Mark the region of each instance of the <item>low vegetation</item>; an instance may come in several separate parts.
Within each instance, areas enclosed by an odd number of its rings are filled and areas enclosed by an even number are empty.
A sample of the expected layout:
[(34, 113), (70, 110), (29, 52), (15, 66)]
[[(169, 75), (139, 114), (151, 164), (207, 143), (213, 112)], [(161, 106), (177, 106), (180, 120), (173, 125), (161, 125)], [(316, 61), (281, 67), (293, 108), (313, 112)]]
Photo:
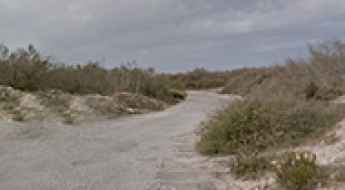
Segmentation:
[(335, 184), (344, 183), (345, 177), (343, 166), (323, 165), (319, 165), (317, 162), (317, 158), (316, 154), (306, 151), (301, 151), (299, 152), (286, 152), (278, 154), (271, 153), (273, 154), (260, 155), (254, 154), (250, 156), (238, 156), (235, 162), (233, 162), (231, 166), (233, 173), (238, 179), (247, 180), (256, 180), (263, 176), (269, 174), (274, 177), (273, 184), (264, 184), (265, 189), (280, 190), (284, 189), (289, 190), (291, 189), (296, 190), (312, 190), (318, 187), (330, 187)]
[(335, 125), (343, 116), (343, 109), (329, 101), (342, 94), (343, 90), (342, 86), (345, 84), (343, 79), (345, 71), (344, 63), (345, 59), (345, 45), (337, 41), (333, 46), (322, 46), (319, 48), (311, 48), (311, 56), (308, 61), (300, 61), (300, 63), (290, 60), (286, 65), (276, 66), (265, 68), (245, 69), (232, 72), (231, 78), (228, 85), (224, 88), (224, 93), (239, 94), (245, 97), (245, 100), (232, 104), (226, 109), (218, 113), (205, 126), (206, 130), (198, 144), (199, 149), (202, 153), (211, 154), (224, 154), (241, 153), (245, 151), (251, 152), (255, 151), (260, 152), (273, 148), (285, 145), (298, 145), (305, 139), (316, 135), (326, 129)]
[(235, 162), (231, 163), (231, 167), (232, 171), (236, 178), (241, 179), (245, 179), (254, 180), (258, 179), (269, 171), (272, 170), (271, 160), (265, 156), (258, 156), (258, 155), (254, 153), (255, 154), (238, 155), (236, 158)]
[(286, 189), (308, 190), (313, 188), (318, 178), (319, 168), (314, 160), (307, 160), (298, 156), (294, 158), (290, 155), (286, 155), (285, 162), (280, 165), (282, 170), (276, 170), (268, 165), (269, 160), (259, 155), (283, 148), (294, 147), (321, 136), (326, 131), (335, 126), (344, 116), (344, 107), (331, 102), (337, 97), (345, 94), (345, 42), (336, 42), (332, 44), (324, 44), (317, 47), (310, 47), (310, 57), (306, 59), (288, 59), (287, 64), (260, 68), (247, 68), (233, 71), (229, 73), (229, 80), (222, 93), (242, 95), (244, 99), (230, 105), (224, 110), (219, 112), (205, 125), (201, 139), (197, 144), (197, 148), (201, 153), (209, 155), (217, 155), (232, 154), (242, 159), (232, 171), (237, 176), (257, 177), (268, 171), (276, 173), (279, 184)]
[(48, 58), (41, 56), (37, 50), (31, 45), (26, 49), (22, 49), (12, 52), (4, 45), (0, 45), (0, 76), (0, 85), (13, 87), (15, 89), (33, 92), (37, 91), (58, 90), (73, 94), (92, 94), (111, 95), (116, 92), (129, 92), (139, 94), (158, 99), (171, 103), (175, 103), (176, 99), (170, 89), (180, 90), (182, 85), (177, 84), (177, 81), (170, 80), (168, 76), (156, 73), (153, 69), (142, 69), (137, 67), (133, 64), (129, 64), (125, 66), (117, 67), (110, 69), (103, 68), (96, 62), (92, 62), (87, 64), (74, 66), (70, 65), (52, 63)]
[(298, 145), (305, 141), (309, 138), (318, 136), (341, 120), (343, 115), (338, 106), (329, 103), (317, 101), (306, 102), (297, 100), (287, 97), (284, 99), (280, 97), (276, 97), (269, 100), (259, 100), (257, 99), (238, 102), (233, 104), (225, 110), (219, 113), (205, 126), (206, 130), (198, 144), (199, 151), (205, 154), (239, 154), (257, 152), (262, 152), (274, 148), (279, 148), (289, 146)]
[(168, 75), (157, 73), (151, 68), (145, 69), (137, 67), (134, 63), (110, 69), (105, 68), (96, 62), (78, 65), (71, 65), (54, 63), (47, 57), (42, 56), (31, 44), (27, 49), (19, 49), (12, 52), (4, 45), (0, 45), (0, 119), (5, 120), (26, 121), (47, 118), (51, 116), (62, 118), (65, 123), (72, 124), (93, 116), (116, 117), (126, 114), (141, 113), (148, 111), (155, 111), (163, 109), (169, 104), (174, 104), (186, 98), (187, 94), (184, 92), (183, 85), (176, 80), (172, 80)]

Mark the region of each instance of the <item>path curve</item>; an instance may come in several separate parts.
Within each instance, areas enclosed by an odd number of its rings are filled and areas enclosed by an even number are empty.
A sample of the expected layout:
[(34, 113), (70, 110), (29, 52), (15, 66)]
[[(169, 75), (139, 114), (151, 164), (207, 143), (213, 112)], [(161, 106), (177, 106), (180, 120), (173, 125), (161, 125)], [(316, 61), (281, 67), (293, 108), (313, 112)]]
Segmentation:
[(161, 112), (135, 116), (109, 121), (103, 121), (85, 124), (78, 126), (66, 126), (56, 123), (35, 123), (22, 125), (16, 124), (0, 123), (0, 189), (9, 190), (213, 190), (217, 188), (223, 188), (222, 183), (213, 178), (203, 164), (205, 160), (194, 151), (193, 145), (196, 138), (194, 132), (201, 122), (206, 120), (208, 115), (217, 109), (221, 108), (231, 101), (231, 97), (210, 92), (190, 92), (188, 98), (185, 102)]

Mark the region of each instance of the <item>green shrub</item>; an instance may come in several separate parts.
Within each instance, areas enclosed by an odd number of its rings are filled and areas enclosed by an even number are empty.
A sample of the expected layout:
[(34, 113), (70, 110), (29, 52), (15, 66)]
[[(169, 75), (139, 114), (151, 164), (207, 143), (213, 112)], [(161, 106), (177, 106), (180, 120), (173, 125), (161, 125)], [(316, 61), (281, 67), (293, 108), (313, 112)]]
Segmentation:
[(340, 120), (343, 113), (341, 109), (334, 105), (328, 103), (318, 102), (310, 102), (300, 101), (292, 98), (284, 97), (276, 97), (265, 101), (256, 99), (237, 102), (231, 105), (226, 109), (218, 113), (209, 122), (205, 124), (205, 129), (200, 141), (197, 144), (198, 149), (201, 153), (210, 155), (219, 154), (234, 154), (260, 152), (273, 148), (285, 146), (297, 145), (302, 143), (309, 137), (314, 137), (320, 135), (322, 131), (333, 126)]

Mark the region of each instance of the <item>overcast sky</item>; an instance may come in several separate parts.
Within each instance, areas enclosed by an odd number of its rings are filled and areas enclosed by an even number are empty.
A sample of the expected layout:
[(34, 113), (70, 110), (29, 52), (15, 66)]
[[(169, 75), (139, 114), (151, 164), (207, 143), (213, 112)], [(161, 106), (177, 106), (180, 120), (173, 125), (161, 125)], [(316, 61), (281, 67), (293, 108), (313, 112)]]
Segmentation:
[(34, 44), (38, 50), (47, 55), (53, 56), (55, 60), (71, 63), (81, 63), (91, 60), (99, 60), (103, 64), (109, 66), (115, 66), (127, 61), (136, 60), (137, 64), (143, 67), (154, 67), (162, 71), (180, 71), (187, 70), (197, 67), (205, 67), (211, 69), (229, 69), (247, 66), (256, 66), (280, 63), (286, 58), (306, 55), (306, 43), (316, 43), (345, 38), (345, 0), (0, 0), (0, 41), (13, 49), (26, 46), (30, 43)]

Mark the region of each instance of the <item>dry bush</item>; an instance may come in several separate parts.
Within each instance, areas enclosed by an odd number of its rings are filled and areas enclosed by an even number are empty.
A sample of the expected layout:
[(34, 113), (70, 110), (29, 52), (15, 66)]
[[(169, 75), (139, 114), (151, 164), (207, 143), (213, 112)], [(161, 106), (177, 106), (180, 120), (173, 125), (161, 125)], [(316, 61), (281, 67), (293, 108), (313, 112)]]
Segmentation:
[(336, 42), (332, 44), (325, 44), (315, 47), (310, 47), (310, 56), (308, 60), (300, 59), (288, 59), (284, 65), (278, 65), (270, 67), (260, 68), (246, 68), (231, 72), (229, 77), (230, 79), (223, 91), (223, 93), (234, 94), (259, 98), (265, 98), (269, 95), (289, 94), (290, 95), (300, 99), (307, 99), (328, 100), (333, 99), (345, 92), (344, 80), (345, 66), (345, 43), (341, 42)]
[(231, 74), (229, 78), (230, 78), (225, 87), (223, 90), (223, 93), (235, 94), (245, 96), (252, 93), (256, 88), (260, 88), (263, 82), (271, 77), (271, 75), (269, 71), (269, 69), (263, 68), (258, 69), (258, 68), (249, 69), (245, 68), (240, 70), (234, 71)]

